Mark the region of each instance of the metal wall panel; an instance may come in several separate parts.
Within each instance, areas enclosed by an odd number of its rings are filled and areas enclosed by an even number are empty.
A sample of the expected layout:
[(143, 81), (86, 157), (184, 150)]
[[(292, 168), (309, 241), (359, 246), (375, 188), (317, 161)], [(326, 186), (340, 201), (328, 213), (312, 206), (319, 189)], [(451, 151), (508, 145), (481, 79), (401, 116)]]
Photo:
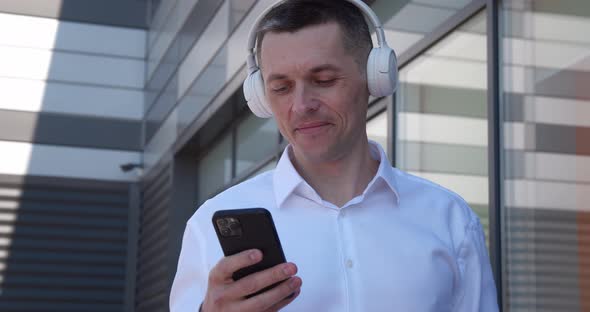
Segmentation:
[(137, 175), (134, 171), (124, 172), (120, 169), (120, 165), (128, 163), (137, 164), (141, 159), (141, 154), (137, 152), (107, 149), (62, 146), (0, 140), (0, 174), (17, 175), (26, 175), (60, 177), (112, 181), (137, 181)]
[(140, 151), (140, 129), (141, 125), (139, 121), (68, 115), (62, 114), (25, 112), (0, 109), (0, 140), (27, 142), (42, 144), (121, 150), (134, 151)]
[(105, 87), (25, 79), (17, 79), (0, 77), (0, 109), (5, 110), (61, 114), (69, 116), (96, 117), (112, 119), (141, 120), (143, 116), (143, 91), (130, 89)]
[(52, 1), (0, 1), (0, 11), (15, 14), (29, 15), (36, 16), (83, 22), (135, 28), (147, 28), (146, 18), (147, 12), (146, 1), (126, 0), (110, 0), (102, 1), (80, 0), (56, 0)]

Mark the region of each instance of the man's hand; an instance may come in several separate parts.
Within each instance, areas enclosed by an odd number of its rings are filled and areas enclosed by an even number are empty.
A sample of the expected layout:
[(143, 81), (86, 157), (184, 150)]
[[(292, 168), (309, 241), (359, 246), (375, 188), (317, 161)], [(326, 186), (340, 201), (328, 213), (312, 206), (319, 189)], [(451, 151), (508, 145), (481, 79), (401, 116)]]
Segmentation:
[[(290, 303), (299, 295), (302, 282), (301, 278), (294, 276), (298, 268), (292, 263), (284, 263), (268, 269), (247, 276), (237, 281), (232, 280), (232, 274), (239, 269), (255, 264), (262, 260), (263, 254), (258, 250), (249, 250), (221, 259), (210, 272), (207, 292), (202, 307), (202, 312), (269, 312), (278, 311)], [(262, 293), (247, 299), (245, 297), (278, 282), (282, 282), (275, 287)]]

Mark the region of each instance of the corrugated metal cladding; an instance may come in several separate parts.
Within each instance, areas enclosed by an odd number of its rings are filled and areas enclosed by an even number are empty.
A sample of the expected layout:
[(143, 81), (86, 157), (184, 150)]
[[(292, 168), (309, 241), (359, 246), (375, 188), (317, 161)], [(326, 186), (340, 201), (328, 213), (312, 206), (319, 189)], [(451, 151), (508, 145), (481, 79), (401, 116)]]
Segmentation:
[(168, 302), (172, 271), (166, 250), (169, 243), (169, 217), (171, 198), (172, 175), (170, 166), (166, 166), (145, 181), (142, 187), (142, 204), (140, 216), (137, 265), (136, 296), (136, 312), (149, 311), (168, 311)]
[(98, 182), (57, 178), (23, 177), (0, 175), (0, 311), (123, 311), (125, 295), (125, 274), (129, 196), (129, 185), (124, 183)]

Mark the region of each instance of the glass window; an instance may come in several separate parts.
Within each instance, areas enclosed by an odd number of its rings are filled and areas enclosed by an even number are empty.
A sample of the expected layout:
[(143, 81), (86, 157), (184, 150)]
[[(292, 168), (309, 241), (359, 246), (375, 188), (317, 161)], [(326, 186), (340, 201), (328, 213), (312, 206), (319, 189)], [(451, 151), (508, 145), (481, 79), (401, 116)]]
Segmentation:
[(219, 141), (199, 163), (198, 172), (198, 197), (200, 202), (203, 202), (218, 191), (220, 191), (222, 187), (231, 181), (232, 177), (232, 155), (231, 151), (232, 145), (232, 138), (230, 132)]
[(230, 7), (231, 8), (230, 15), (230, 29), (234, 29), (242, 20), (248, 11), (252, 7), (256, 0), (230, 0)]
[(482, 1), (462, 0), (422, 0), (402, 1), (378, 0), (371, 6), (383, 23), (383, 27), (389, 44), (396, 52), (398, 56), (439, 27), (454, 15), (473, 2), (480, 2)]
[(276, 167), (277, 163), (275, 160), (269, 162), (251, 174), (248, 178), (250, 178), (265, 172), (272, 170)]
[(479, 215), (487, 236), (488, 230), (487, 96), (487, 58), (485, 24), (486, 16), (483, 10), (444, 38), (434, 46), (414, 60), (400, 71), (400, 84), (397, 93), (397, 118), (396, 166), (401, 169), (433, 181), (457, 193), (464, 198), (475, 212)]
[[(376, 142), (380, 144), (383, 149), (388, 153), (388, 140), (390, 139), (388, 136), (388, 126), (387, 111), (383, 111), (367, 121), (367, 131), (368, 139)], [(386, 98), (389, 100), (391, 98)]]
[(590, 56), (590, 2), (585, 0), (554, 1), (550, 0), (525, 1), (521, 0), (506, 0), (501, 7), (501, 38), (503, 57), (501, 61), (502, 102), (504, 113), (502, 117), (504, 167), (502, 229), (504, 266), (503, 271), (506, 311), (590, 311)]
[(279, 137), (278, 130), (274, 118), (262, 119), (251, 114), (239, 124), (237, 128), (236, 175), (238, 176), (252, 167), (271, 156), (277, 151)]

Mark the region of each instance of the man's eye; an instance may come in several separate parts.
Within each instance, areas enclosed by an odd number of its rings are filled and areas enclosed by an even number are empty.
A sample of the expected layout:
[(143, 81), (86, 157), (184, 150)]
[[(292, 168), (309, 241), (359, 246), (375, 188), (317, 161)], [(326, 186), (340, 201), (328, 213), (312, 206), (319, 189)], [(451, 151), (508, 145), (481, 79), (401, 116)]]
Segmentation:
[(274, 93), (283, 93), (287, 91), (288, 89), (288, 87), (286, 86), (281, 86), (279, 87), (275, 87), (271, 88), (271, 91)]
[(337, 79), (326, 79), (322, 80), (316, 80), (316, 84), (320, 86), (329, 86), (333, 84), (336, 80)]

